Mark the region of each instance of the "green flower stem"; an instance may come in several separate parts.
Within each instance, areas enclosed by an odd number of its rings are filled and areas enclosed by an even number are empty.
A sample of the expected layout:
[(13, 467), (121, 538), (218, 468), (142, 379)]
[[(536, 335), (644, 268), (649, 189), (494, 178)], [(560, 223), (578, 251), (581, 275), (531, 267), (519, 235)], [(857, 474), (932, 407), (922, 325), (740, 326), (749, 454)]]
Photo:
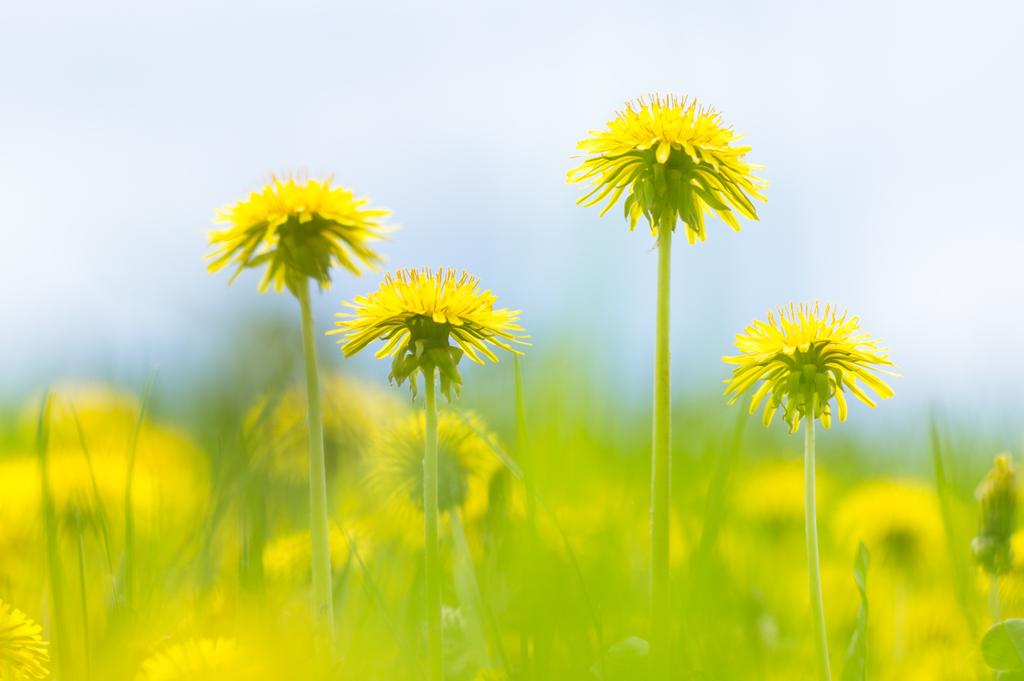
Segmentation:
[(533, 478), (532, 458), (529, 453), (525, 412), (525, 398), (521, 362), (518, 355), (513, 355), (515, 398), (516, 437), (518, 460), (524, 474), (526, 490), (526, 523), (523, 529), (523, 555), (532, 558), (521, 561), (521, 576), (523, 593), (522, 604), (522, 627), (520, 643), (521, 664), (524, 678), (528, 680), (541, 677), (537, 652), (538, 622), (536, 586), (537, 580), (536, 521), (536, 505)]
[(994, 624), (998, 624), (1002, 621), (1001, 604), (999, 586), (999, 574), (992, 574), (990, 577), (990, 584), (989, 603), (990, 613)]
[(423, 481), (425, 555), (425, 587), (429, 661), (428, 674), (429, 681), (443, 681), (443, 669), (441, 615), (441, 588), (438, 537), (438, 437), (435, 369), (431, 367), (423, 370), (426, 379), (425, 402), (425, 441)]
[(669, 518), (671, 459), (671, 429), (670, 354), (669, 336), (670, 318), (670, 276), (672, 228), (658, 227), (658, 256), (653, 430), (652, 463), (651, 538), (651, 624), (650, 641), (652, 679), (667, 679), (671, 670), (670, 649), (671, 636), (670, 627), (671, 602), (669, 564)]
[(307, 408), (310, 499), (310, 525), (312, 572), (312, 599), (313, 621), (319, 645), (329, 653), (333, 649), (334, 627), (329, 540), (325, 456), (315, 340), (308, 282), (296, 289), (301, 308), (303, 343), (307, 390)]
[[(815, 421), (813, 417), (814, 410), (812, 406), (811, 415), (805, 418), (805, 442), (804, 465), (805, 499), (805, 526), (806, 544), (809, 578), (809, 590), (815, 636), (815, 642), (818, 662), (819, 680), (827, 681), (831, 680), (826, 628), (822, 594), (816, 514), (815, 467)], [(807, 402), (813, 404), (814, 396), (809, 394)]]

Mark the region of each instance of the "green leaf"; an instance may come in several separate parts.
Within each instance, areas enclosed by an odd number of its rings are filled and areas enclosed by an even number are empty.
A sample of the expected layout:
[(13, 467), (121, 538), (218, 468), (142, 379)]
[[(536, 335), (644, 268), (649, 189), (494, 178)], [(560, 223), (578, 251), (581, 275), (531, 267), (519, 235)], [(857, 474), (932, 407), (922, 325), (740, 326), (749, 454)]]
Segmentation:
[(997, 681), (1024, 681), (1024, 670), (1017, 670), (1013, 671), (998, 672)]
[(870, 561), (870, 553), (865, 545), (861, 540), (854, 563), (854, 578), (860, 597), (860, 607), (858, 613), (856, 625), (846, 652), (843, 666), (842, 681), (867, 681), (867, 643), (868, 601), (866, 585), (867, 573)]
[(981, 641), (981, 652), (987, 664), (993, 669), (1000, 671), (1024, 671), (1024, 619), (1009, 619), (995, 625), (986, 632)]

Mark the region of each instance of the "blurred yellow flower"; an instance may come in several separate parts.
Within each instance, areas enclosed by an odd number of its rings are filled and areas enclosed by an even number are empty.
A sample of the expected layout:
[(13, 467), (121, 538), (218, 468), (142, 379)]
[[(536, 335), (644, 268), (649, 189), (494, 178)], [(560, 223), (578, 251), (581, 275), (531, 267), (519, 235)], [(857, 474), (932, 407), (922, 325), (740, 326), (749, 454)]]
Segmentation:
[(382, 238), (387, 230), (380, 222), (391, 211), (369, 208), (367, 199), (356, 197), (352, 190), (332, 185), (332, 178), (301, 181), (294, 178), (281, 179), (275, 176), (259, 193), (251, 193), (248, 198), (218, 212), (217, 222), (228, 225), (227, 229), (211, 231), (209, 238), (214, 250), (209, 256), (209, 271), (214, 272), (230, 264), (237, 266), (232, 281), (246, 268), (267, 267), (258, 288), (263, 292), (272, 284), (278, 292), (286, 285), (298, 295), (298, 286), (306, 286), (306, 279), (313, 279), (323, 288), (330, 287), (330, 268), (339, 265), (359, 276), (361, 266), (374, 267), (383, 260), (368, 244)]
[[(265, 574), (269, 577), (279, 579), (308, 575), (311, 564), (311, 549), (310, 532), (304, 531), (276, 538), (265, 546), (262, 559)], [(329, 542), (331, 563), (334, 568), (339, 568), (348, 560), (350, 552), (350, 543), (349, 534), (336, 527), (331, 527), (329, 533)], [(367, 538), (367, 533), (360, 533), (359, 551), (365, 556), (366, 546), (362, 540)]]
[[(798, 461), (779, 461), (756, 466), (743, 471), (735, 487), (733, 506), (740, 515), (774, 529), (781, 529), (785, 527), (802, 528), (804, 521), (804, 476), (802, 463)], [(827, 504), (832, 495), (826, 491), (832, 487), (828, 474), (819, 470), (816, 475), (817, 496)]]
[(521, 355), (511, 344), (526, 344), (522, 329), (517, 323), (520, 312), (505, 308), (493, 309), (497, 297), (488, 290), (480, 291), (478, 278), (449, 269), (435, 271), (428, 268), (402, 270), (386, 275), (378, 291), (345, 303), (354, 313), (337, 313), (336, 328), (327, 334), (346, 334), (339, 342), (345, 355), (352, 356), (377, 339), (385, 343), (375, 355), (379, 358), (393, 356), (391, 379), (401, 383), (408, 378), (415, 395), (415, 373), (417, 369), (439, 368), (442, 392), (449, 396), (451, 388), (459, 389), (462, 381), (457, 366), (464, 354), (477, 364), (484, 364), (481, 355), (496, 362), (497, 358), (490, 345)]
[[(378, 430), (385, 428), (408, 413), (406, 404), (393, 394), (375, 385), (340, 373), (326, 377), (322, 384), (324, 441), (327, 470), (329, 475), (361, 459)], [(276, 478), (296, 482), (306, 482), (309, 475), (308, 463), (304, 452), (308, 436), (306, 429), (306, 397), (304, 387), (295, 387), (280, 394), (270, 394), (255, 404), (247, 414), (245, 431), (247, 446), (253, 458), (266, 464), (268, 472)]]
[(653, 95), (649, 98), (632, 101), (602, 131), (594, 131), (576, 147), (588, 155), (579, 166), (567, 174), (570, 183), (589, 182), (595, 186), (577, 202), (587, 207), (606, 200), (602, 215), (612, 208), (624, 192), (628, 192), (623, 209), (633, 230), (641, 216), (645, 216), (654, 234), (660, 226), (675, 230), (677, 218), (685, 224), (689, 243), (706, 239), (704, 214), (716, 214), (734, 230), (739, 231), (740, 225), (734, 211), (750, 219), (758, 219), (752, 199), (765, 200), (759, 191), (767, 185), (753, 174), (757, 168), (744, 160), (751, 147), (733, 145), (740, 137), (733, 129), (723, 125), (719, 114), (686, 97)]
[[(441, 514), (458, 511), (468, 519), (478, 518), (488, 509), (490, 483), (500, 464), (486, 440), (488, 431), (482, 420), (473, 414), (461, 415), (441, 410), (438, 421), (438, 509)], [(423, 471), (425, 420), (424, 414), (415, 414), (406, 418), (391, 431), (380, 436), (367, 460), (367, 489), (399, 518), (410, 519), (421, 515), (423, 511)], [(406, 522), (407, 527), (417, 527), (416, 523)], [(422, 543), (422, 537), (417, 531), (418, 541)]]
[(259, 678), (250, 657), (241, 650), (234, 640), (219, 638), (215, 639), (204, 638), (189, 640), (166, 647), (145, 660), (137, 677), (137, 681), (239, 681)]
[(0, 679), (15, 681), (31, 679), (42, 679), (48, 677), (49, 656), (47, 651), (48, 643), (42, 639), (42, 628), (19, 610), (0, 600)]
[(875, 374), (879, 372), (896, 375), (878, 368), (893, 365), (876, 340), (860, 331), (858, 318), (829, 305), (823, 309), (816, 303), (812, 305), (792, 305), (778, 310), (778, 315), (768, 312), (767, 322), (756, 321), (735, 337), (735, 344), (742, 354), (722, 359), (727, 363), (737, 365), (725, 391), (731, 405), (758, 382), (763, 381), (751, 399), (750, 413), (754, 413), (761, 403), (765, 402), (763, 424), (769, 426), (778, 407), (783, 407), (786, 421), (794, 433), (799, 427), (801, 418), (807, 418), (810, 412), (827, 428), (831, 425), (831, 399), (836, 400), (840, 422), (847, 417), (846, 390), (872, 408), (876, 404), (863, 390), (859, 380), (885, 400), (893, 396), (893, 390)]
[(912, 574), (939, 561), (944, 554), (944, 533), (939, 504), (931, 488), (918, 483), (885, 480), (863, 484), (844, 497), (836, 507), (833, 523), (836, 536), (851, 556), (859, 541), (864, 541), (871, 553), (873, 563), (902, 570), (906, 573)]

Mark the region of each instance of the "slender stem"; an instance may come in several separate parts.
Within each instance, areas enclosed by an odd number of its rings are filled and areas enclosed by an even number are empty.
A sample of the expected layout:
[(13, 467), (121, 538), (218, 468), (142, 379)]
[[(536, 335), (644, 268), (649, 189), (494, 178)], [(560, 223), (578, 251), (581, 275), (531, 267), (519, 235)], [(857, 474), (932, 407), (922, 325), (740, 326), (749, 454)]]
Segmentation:
[(83, 671), (84, 679), (88, 681), (91, 676), (91, 668), (90, 655), (91, 646), (89, 633), (90, 625), (87, 590), (84, 564), (83, 527), (79, 513), (75, 525), (79, 579), (80, 604), (82, 624)]
[(432, 681), (443, 681), (440, 576), (438, 537), (438, 443), (435, 368), (424, 369), (426, 382), (425, 399), (425, 442), (423, 480), (424, 525), (425, 547), (425, 585), (429, 662), (428, 678)]
[(537, 635), (538, 625), (536, 591), (534, 587), (537, 554), (535, 550), (536, 514), (536, 505), (532, 479), (532, 460), (528, 452), (524, 389), (519, 356), (513, 354), (515, 397), (516, 437), (518, 461), (525, 474), (526, 497), (526, 524), (523, 530), (523, 555), (528, 558), (521, 561), (521, 575), (523, 595), (522, 602), (522, 627), (520, 641), (521, 666), (524, 678), (528, 680), (539, 677), (539, 662), (537, 654)]
[(50, 587), (52, 626), (52, 642), (61, 678), (71, 678), (73, 669), (67, 625), (63, 565), (61, 557), (55, 506), (50, 483), (49, 466), (49, 441), (50, 417), (52, 404), (50, 393), (44, 394), (37, 430), (37, 450), (40, 473), (40, 495), (43, 513), (43, 520)]
[[(822, 593), (816, 517), (815, 464), (815, 421), (813, 415), (814, 411), (813, 406), (805, 420), (804, 480), (805, 484), (805, 526), (806, 544), (809, 578), (809, 588), (818, 664), (819, 679), (827, 681), (831, 679)], [(813, 403), (813, 397), (809, 397), (808, 402)]]
[(329, 543), (325, 457), (314, 331), (308, 283), (298, 288), (297, 294), (301, 309), (304, 355), (307, 387), (310, 509), (310, 525), (312, 572), (312, 599), (313, 621), (317, 637), (317, 645), (330, 654), (334, 640), (334, 626)]
[(999, 574), (992, 574), (991, 577), (989, 599), (989, 606), (994, 625), (1002, 621), (1000, 593), (999, 588)]
[(669, 329), (670, 325), (670, 276), (672, 228), (661, 226), (658, 230), (658, 253), (653, 433), (652, 460), (651, 543), (651, 670), (653, 679), (666, 679), (670, 672), (670, 621), (671, 603), (669, 565), (669, 517), (671, 462), (671, 421), (670, 362)]

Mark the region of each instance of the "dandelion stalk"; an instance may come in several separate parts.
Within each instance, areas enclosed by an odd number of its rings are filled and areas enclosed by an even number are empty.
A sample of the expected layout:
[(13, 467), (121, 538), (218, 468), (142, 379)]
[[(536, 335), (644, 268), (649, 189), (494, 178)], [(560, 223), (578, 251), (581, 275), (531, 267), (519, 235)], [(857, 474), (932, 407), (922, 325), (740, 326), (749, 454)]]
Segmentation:
[[(809, 418), (805, 428), (804, 459), (805, 527), (806, 549), (809, 579), (809, 590), (815, 639), (819, 677), (822, 681), (831, 681), (826, 625), (822, 593), (816, 512), (815, 465), (815, 427), (814, 418)], [(809, 404), (813, 404), (815, 400), (814, 392), (809, 392), (807, 399)]]
[(331, 591), (331, 567), (330, 560), (325, 458), (316, 348), (308, 282), (304, 282), (297, 290), (300, 303), (307, 396), (308, 455), (309, 469), (311, 554), (312, 568), (312, 603), (314, 622), (321, 645), (331, 646), (334, 640), (333, 601)]
[(51, 395), (47, 392), (43, 397), (37, 429), (37, 451), (40, 470), (40, 485), (48, 572), (50, 584), (51, 607), (53, 624), (52, 638), (57, 658), (57, 665), (62, 678), (70, 678), (72, 668), (70, 650), (70, 640), (67, 630), (68, 621), (65, 600), (65, 586), (62, 560), (60, 556), (56, 514), (50, 481), (48, 457), (49, 453), (50, 419), (52, 404)]
[(428, 642), (429, 678), (433, 681), (441, 681), (443, 677), (443, 659), (441, 617), (441, 588), (438, 533), (438, 448), (435, 368), (425, 369), (425, 444), (423, 465), (424, 547), (426, 609)]
[[(513, 356), (514, 376), (516, 436), (519, 463), (523, 471), (531, 471), (523, 478), (526, 489), (526, 523), (523, 534), (523, 552), (525, 556), (538, 556), (536, 549), (536, 504), (533, 480), (532, 460), (529, 453), (525, 411), (525, 395), (521, 363), (518, 356)], [(541, 672), (537, 652), (537, 638), (539, 625), (537, 613), (537, 599), (534, 584), (535, 563), (532, 559), (522, 561), (520, 574), (523, 592), (522, 617), (522, 628), (520, 642), (520, 654), (523, 673), (527, 679), (538, 678)], [(531, 643), (533, 648), (531, 655)]]
[(671, 629), (670, 624), (671, 601), (669, 563), (669, 551), (671, 471), (671, 394), (670, 371), (670, 278), (672, 230), (667, 228), (658, 229), (658, 253), (653, 430), (651, 493), (651, 632), (650, 637), (653, 678), (666, 678), (671, 665), (670, 654)]
[(388, 228), (380, 223), (391, 211), (369, 208), (367, 199), (358, 197), (349, 189), (333, 185), (331, 179), (320, 180), (273, 177), (261, 191), (218, 212), (217, 221), (227, 227), (210, 232), (209, 239), (214, 251), (208, 255), (208, 271), (214, 272), (232, 264), (235, 269), (232, 281), (245, 269), (265, 268), (258, 290), (289, 290), (300, 301), (307, 394), (307, 421), (308, 429), (313, 622), (320, 645), (326, 644), (329, 653), (334, 643), (333, 607), (328, 529), (326, 477), (318, 376), (309, 288), (311, 279), (323, 290), (331, 285), (331, 267), (340, 266), (358, 277), (361, 266), (373, 267), (381, 262), (381, 257), (371, 247), (371, 242), (382, 239)]
[(725, 393), (731, 405), (749, 391), (754, 390), (749, 409), (752, 414), (764, 403), (763, 424), (768, 427), (780, 408), (793, 434), (805, 423), (804, 479), (805, 530), (810, 596), (819, 679), (829, 681), (830, 675), (821, 581), (816, 514), (815, 474), (815, 422), (820, 421), (825, 428), (831, 427), (833, 400), (837, 408), (839, 421), (846, 421), (848, 407), (844, 392), (849, 392), (870, 407), (876, 403), (861, 386), (866, 386), (883, 399), (893, 397), (893, 391), (876, 373), (894, 374), (884, 369), (893, 365), (878, 342), (860, 330), (858, 319), (829, 306), (812, 305), (788, 306), (768, 315), (767, 322), (756, 321), (736, 336), (735, 344), (742, 354), (722, 359), (735, 367)]
[(438, 499), (438, 421), (436, 401), (437, 387), (449, 401), (461, 391), (462, 379), (458, 366), (464, 355), (477, 364), (484, 364), (481, 356), (497, 362), (493, 347), (517, 353), (511, 343), (526, 344), (522, 329), (517, 323), (519, 312), (505, 308), (494, 309), (495, 295), (489, 291), (480, 291), (478, 279), (451, 269), (436, 271), (424, 268), (402, 270), (386, 276), (378, 291), (344, 304), (354, 312), (337, 314), (336, 328), (328, 334), (346, 334), (339, 342), (345, 355), (351, 357), (375, 341), (384, 341), (384, 347), (376, 353), (378, 357), (392, 357), (390, 380), (403, 385), (407, 380), (415, 400), (418, 376), (425, 379), (425, 428), (423, 458), (423, 498), (425, 552), (425, 586), (430, 678), (434, 681), (441, 681), (443, 668), (440, 617), (440, 572), (437, 535)]
[(720, 114), (686, 97), (656, 95), (629, 103), (603, 130), (595, 131), (576, 146), (588, 156), (568, 174), (568, 182), (593, 185), (577, 202), (587, 207), (603, 203), (602, 216), (626, 193), (622, 209), (632, 231), (643, 216), (658, 240), (658, 257), (651, 495), (651, 670), (653, 679), (664, 679), (670, 675), (671, 610), (669, 560), (669, 515), (671, 470), (669, 324), (671, 238), (678, 223), (683, 223), (689, 244), (706, 241), (705, 214), (714, 214), (735, 231), (741, 230), (736, 214), (756, 220), (757, 214), (751, 199), (765, 200), (760, 192), (766, 184), (753, 174), (756, 168), (744, 160), (750, 148), (733, 144), (740, 136), (722, 123)]

